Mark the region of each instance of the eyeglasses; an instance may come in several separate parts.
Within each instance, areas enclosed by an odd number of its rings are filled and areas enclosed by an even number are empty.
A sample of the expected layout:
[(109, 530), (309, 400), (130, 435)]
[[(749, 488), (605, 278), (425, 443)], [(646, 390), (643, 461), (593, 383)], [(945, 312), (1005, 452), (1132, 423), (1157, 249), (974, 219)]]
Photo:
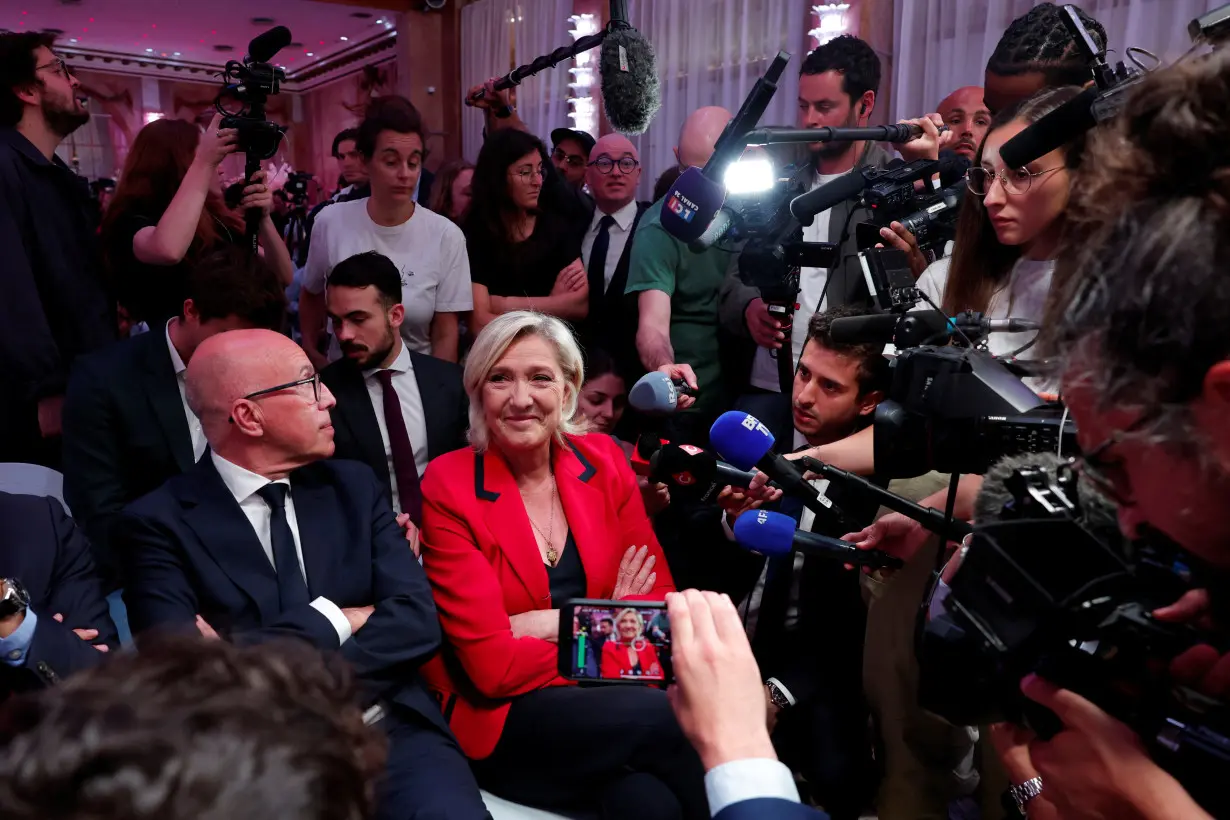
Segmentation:
[(541, 178), (545, 176), (545, 169), (541, 165), (534, 169), (522, 167), (511, 172), (513, 176), (519, 178), (522, 183), (528, 184), (532, 176), (537, 176)]
[(1022, 168), (1001, 171), (998, 174), (985, 168), (973, 167), (967, 170), (966, 175), (967, 186), (972, 193), (980, 197), (984, 197), (989, 194), (994, 181), (998, 177), (1007, 193), (1014, 195), (1020, 195), (1025, 193), (1030, 189), (1033, 179), (1063, 169), (1064, 165), (1034, 173)]
[(1077, 458), (1074, 467), (1096, 490), (1117, 506), (1131, 506), (1134, 502), (1134, 496), (1129, 485), (1127, 477), (1119, 463), (1106, 461), (1103, 457), (1111, 447), (1117, 446), (1142, 429), (1153, 419), (1150, 415), (1143, 415), (1125, 428), (1114, 432), (1103, 442)]
[(61, 58), (56, 58), (53, 62), (34, 67), (36, 72), (42, 70), (50, 68), (54, 69), (66, 79), (71, 79), (72, 75), (69, 67), (65, 61)]
[(609, 175), (615, 167), (619, 168), (622, 174), (629, 175), (639, 166), (639, 162), (635, 158), (628, 156), (623, 157), (617, 161), (608, 156), (604, 155), (599, 157), (596, 161), (589, 163), (589, 166), (595, 168), (601, 173), (605, 175)]
[(312, 385), (314, 403), (319, 404), (320, 398), (320, 377), (318, 373), (314, 373), (313, 375), (308, 377), (284, 384), (256, 391), (241, 397), (246, 400), (252, 400), (270, 394), (308, 384)]
[(581, 168), (586, 164), (584, 156), (569, 154), (561, 149), (557, 149), (552, 153), (552, 158), (557, 162), (564, 162), (568, 165), (574, 168)]

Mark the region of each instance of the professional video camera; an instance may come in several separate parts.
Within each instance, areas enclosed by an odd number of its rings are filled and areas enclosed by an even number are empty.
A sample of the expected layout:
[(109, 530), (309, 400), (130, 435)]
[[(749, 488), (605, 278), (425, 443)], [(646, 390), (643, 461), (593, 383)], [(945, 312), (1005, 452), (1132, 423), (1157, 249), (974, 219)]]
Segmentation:
[(1094, 702), (1140, 735), (1155, 762), (1176, 777), (1191, 795), (1216, 817), (1230, 816), (1230, 799), (1221, 783), (1230, 767), (1230, 712), (1226, 705), (1170, 682), (1167, 662), (1196, 643), (1217, 643), (1190, 626), (1161, 623), (1150, 616), (1155, 608), (1174, 603), (1186, 590), (1203, 585), (1195, 562), (1158, 534), (1143, 542), (1126, 543), (1118, 535), (1113, 514), (1095, 509), (1097, 496), (1078, 486), (1076, 471), (1058, 457), (1007, 460), (986, 478), (1008, 492), (1000, 520), (976, 527), (970, 543), (958, 555), (946, 592), (934, 592), (919, 634), (920, 704), (956, 725), (976, 725), (1005, 720), (1029, 726), (1046, 738), (1061, 728), (1057, 716), (1021, 695), (1019, 681), (1033, 672)]
[[(250, 41), (248, 51), (242, 63), (235, 60), (227, 61), (222, 73), (223, 87), (215, 101), (215, 107), (223, 116), (219, 127), (237, 130), (239, 152), (245, 153), (245, 180), (250, 180), (260, 169), (260, 161), (274, 157), (286, 128), (268, 120), (265, 113), (265, 106), (269, 97), (278, 93), (286, 75), (283, 70), (268, 63), (275, 54), (291, 43), (292, 33), (284, 26), (277, 26)], [(259, 214), (248, 213), (246, 217), (248, 237), (252, 250), (256, 252)], [(240, 107), (235, 112), (226, 107), (226, 101), (236, 101)]]
[(283, 189), (293, 207), (301, 208), (307, 205), (309, 186), (315, 176), (309, 172), (290, 172), (284, 184)]

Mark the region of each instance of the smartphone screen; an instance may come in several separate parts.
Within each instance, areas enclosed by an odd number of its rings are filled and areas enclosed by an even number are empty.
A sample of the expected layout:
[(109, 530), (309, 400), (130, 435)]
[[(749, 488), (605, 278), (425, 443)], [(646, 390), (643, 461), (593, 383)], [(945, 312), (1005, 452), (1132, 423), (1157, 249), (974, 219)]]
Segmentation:
[(664, 603), (583, 600), (567, 602), (561, 609), (559, 664), (561, 675), (577, 681), (664, 683), (672, 682), (670, 651), (671, 644), (669, 620)]

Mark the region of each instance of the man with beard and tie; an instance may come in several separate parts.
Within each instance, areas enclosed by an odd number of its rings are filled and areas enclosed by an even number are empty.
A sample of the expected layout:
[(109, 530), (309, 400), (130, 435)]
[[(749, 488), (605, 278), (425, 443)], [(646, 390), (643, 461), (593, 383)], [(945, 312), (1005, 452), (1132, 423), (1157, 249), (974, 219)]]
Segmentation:
[(393, 261), (373, 250), (344, 259), (330, 272), (325, 303), (344, 357), (322, 370), (321, 377), (338, 402), (331, 410), (335, 431), (336, 457), (361, 461), (373, 468), (395, 510), (416, 527), (421, 521), (420, 477), (431, 458), (465, 446), (468, 426), (468, 407), (460, 365), (408, 350), (399, 331), (406, 310), (401, 302), (401, 278)]
[[(811, 225), (803, 229), (802, 239), (809, 242), (831, 242), (839, 245), (840, 256), (831, 268), (803, 267), (792, 328), (771, 317), (757, 289), (750, 287), (739, 278), (737, 257), (733, 260), (723, 285), (720, 306), (722, 326), (728, 331), (756, 343), (749, 376), (750, 388), (737, 405), (771, 426), (788, 424), (789, 400), (781, 391), (778, 357), (784, 344), (796, 364), (806, 340), (810, 317), (826, 308), (843, 305), (870, 306), (870, 298), (857, 255), (854, 224), (871, 219), (871, 213), (845, 200), (815, 217)], [(875, 107), (881, 74), (880, 59), (867, 43), (851, 35), (842, 35), (811, 51), (802, 65), (798, 93), (799, 127), (867, 127)], [(808, 144), (809, 160), (795, 178), (810, 190), (831, 182), (856, 168), (883, 168), (892, 157), (886, 147), (874, 142), (844, 141)]]
[(58, 468), (60, 461), (61, 410), (70, 366), (76, 357), (114, 341), (118, 335), (114, 307), (104, 287), (96, 241), (98, 211), (89, 194), (88, 184), (54, 154), (65, 138), (87, 122), (90, 114), (78, 92), (79, 84), (64, 61), (52, 51), (53, 34), (0, 32), (0, 246), (6, 255), (0, 273), (0, 354), (8, 397), (0, 408), (0, 462), (32, 462)]

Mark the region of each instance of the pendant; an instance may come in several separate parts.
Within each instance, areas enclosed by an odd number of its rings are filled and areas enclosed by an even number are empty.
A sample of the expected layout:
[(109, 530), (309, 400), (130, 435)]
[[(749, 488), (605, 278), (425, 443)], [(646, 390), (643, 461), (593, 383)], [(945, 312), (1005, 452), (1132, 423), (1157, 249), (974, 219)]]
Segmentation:
[(554, 547), (548, 547), (546, 554), (547, 563), (552, 567), (555, 567), (560, 556)]

